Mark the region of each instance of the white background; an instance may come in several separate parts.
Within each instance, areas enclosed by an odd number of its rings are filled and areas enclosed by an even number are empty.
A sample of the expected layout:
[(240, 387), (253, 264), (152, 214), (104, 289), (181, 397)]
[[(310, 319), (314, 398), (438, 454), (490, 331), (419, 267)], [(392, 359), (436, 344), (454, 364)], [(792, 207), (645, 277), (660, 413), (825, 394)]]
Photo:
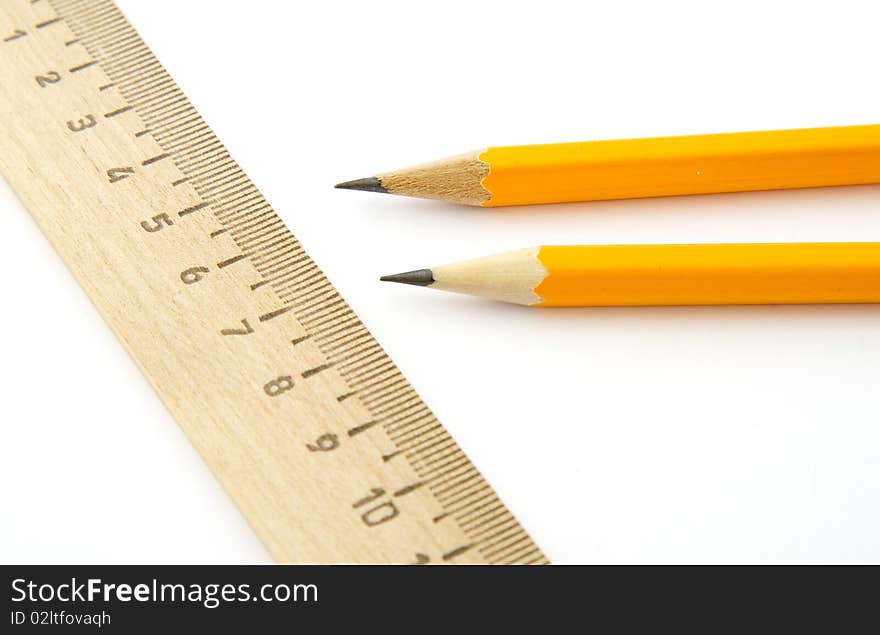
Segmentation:
[[(119, 4), (213, 128), (553, 561), (563, 563), (634, 562), (880, 562), (880, 306), (532, 310), (377, 282), (377, 275), (543, 243), (591, 243), (880, 240), (880, 186), (568, 205), (490, 211), (331, 189), (335, 182), (490, 145), (880, 122), (878, 11), (875, 1), (608, 2), (412, 1), (331, 2), (119, 0)], [(0, 381), (0, 562), (264, 562), (266, 553), (6, 185), (0, 181), (3, 222)]]

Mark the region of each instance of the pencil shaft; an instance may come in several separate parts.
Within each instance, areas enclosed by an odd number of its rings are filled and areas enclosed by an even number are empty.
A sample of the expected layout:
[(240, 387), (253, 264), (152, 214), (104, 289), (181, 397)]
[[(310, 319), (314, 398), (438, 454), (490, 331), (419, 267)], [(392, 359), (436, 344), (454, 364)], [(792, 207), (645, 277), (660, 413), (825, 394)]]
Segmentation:
[(499, 206), (559, 202), (635, 198), (876, 183), (880, 182), (880, 125), (842, 127), (607, 141), (546, 145), (491, 148), (479, 156), (491, 167), (481, 185), (492, 194), (484, 206)]
[(549, 273), (533, 292), (542, 299), (538, 306), (587, 306), (761, 304), (860, 303), (880, 302), (880, 243), (791, 243), (782, 244), (629, 245), (541, 247), (537, 257)]

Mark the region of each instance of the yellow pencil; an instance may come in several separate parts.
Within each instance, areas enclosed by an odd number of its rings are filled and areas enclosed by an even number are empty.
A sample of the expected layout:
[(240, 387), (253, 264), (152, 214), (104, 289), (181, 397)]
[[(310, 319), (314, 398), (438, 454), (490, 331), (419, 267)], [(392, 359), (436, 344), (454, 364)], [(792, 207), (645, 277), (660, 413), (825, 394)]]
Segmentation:
[(664, 196), (880, 183), (880, 125), (855, 126), (688, 136), (490, 148), (410, 168), (338, 184), (338, 188), (390, 193), (487, 207)]
[(777, 244), (594, 245), (572, 246), (545, 246), (519, 250), (463, 262), (387, 276), (381, 280), (423, 286), (525, 305), (547, 307), (593, 306), (880, 303), (880, 243), (784, 243)]

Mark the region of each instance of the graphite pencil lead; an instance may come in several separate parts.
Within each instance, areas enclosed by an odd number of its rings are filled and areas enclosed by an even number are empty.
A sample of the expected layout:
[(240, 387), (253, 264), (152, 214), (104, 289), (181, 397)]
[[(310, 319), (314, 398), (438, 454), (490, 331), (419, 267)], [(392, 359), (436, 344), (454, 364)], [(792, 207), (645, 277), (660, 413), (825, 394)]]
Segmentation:
[(387, 189), (383, 186), (381, 179), (374, 177), (367, 177), (336, 184), (335, 188), (340, 189), (344, 189), (365, 191), (381, 193), (389, 193)]
[(435, 282), (433, 272), (429, 269), (421, 269), (390, 275), (382, 276), (379, 281), (392, 282), (420, 286), (429, 286)]

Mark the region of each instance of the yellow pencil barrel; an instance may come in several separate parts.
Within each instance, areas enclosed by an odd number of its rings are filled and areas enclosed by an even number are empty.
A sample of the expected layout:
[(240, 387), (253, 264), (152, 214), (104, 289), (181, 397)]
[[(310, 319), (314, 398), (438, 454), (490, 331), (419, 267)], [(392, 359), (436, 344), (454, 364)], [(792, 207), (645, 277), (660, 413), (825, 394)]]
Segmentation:
[(786, 243), (779, 244), (612, 245), (586, 246), (544, 246), (539, 249), (538, 258), (548, 274), (533, 291), (543, 299), (536, 306), (600, 306), (860, 303), (880, 303), (880, 243)]
[(481, 186), (492, 195), (482, 205), (491, 207), (512, 205), (599, 200), (880, 183), (880, 125), (855, 126), (637, 139), (489, 148), (478, 156), (490, 169)]

